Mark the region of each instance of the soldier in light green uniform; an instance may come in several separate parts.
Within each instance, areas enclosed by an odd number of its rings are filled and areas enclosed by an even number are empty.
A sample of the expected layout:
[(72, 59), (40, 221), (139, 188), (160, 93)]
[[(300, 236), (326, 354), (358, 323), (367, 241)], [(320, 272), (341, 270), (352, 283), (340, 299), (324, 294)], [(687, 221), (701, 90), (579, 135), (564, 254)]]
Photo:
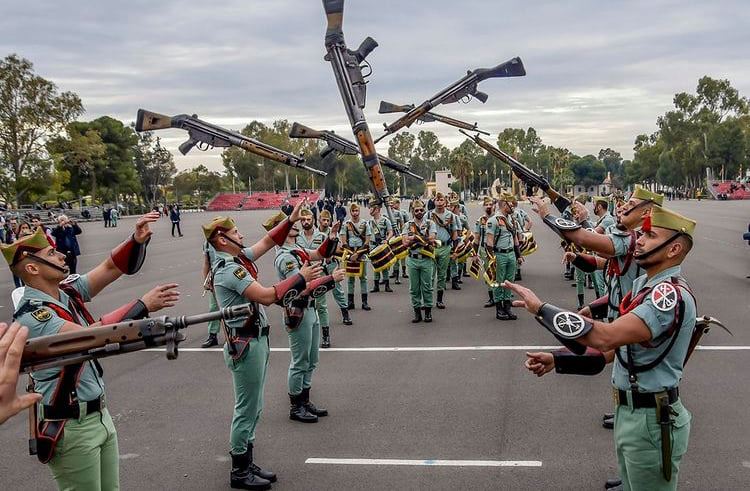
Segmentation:
[[(318, 417), (328, 416), (328, 410), (316, 406), (309, 400), (313, 373), (319, 362), (320, 324), (315, 305), (316, 297), (325, 296), (326, 292), (344, 278), (344, 271), (338, 268), (333, 274), (314, 280), (300, 296), (285, 307), (284, 320), (288, 336), (291, 358), (288, 373), (288, 392), (290, 400), (290, 419), (306, 423), (318, 422)], [(332, 255), (337, 245), (336, 231), (331, 229), (331, 235), (327, 237), (314, 249), (301, 248), (298, 243), (299, 231), (294, 225), (286, 238), (285, 243), (277, 249), (274, 263), (279, 279), (283, 280), (297, 275), (305, 265), (313, 262), (317, 263)], [(280, 213), (267, 222), (265, 226), (268, 230), (283, 220)], [(312, 213), (304, 209), (301, 213), (303, 221), (309, 220), (312, 225)]]
[(244, 247), (242, 235), (231, 218), (218, 216), (202, 227), (208, 245), (213, 291), (220, 309), (250, 302), (254, 313), (246, 319), (235, 319), (224, 323), (229, 336), (224, 348), (225, 363), (232, 373), (235, 401), (230, 433), (231, 461), (230, 483), (233, 488), (248, 489), (268, 489), (277, 476), (273, 473), (262, 469), (254, 462), (253, 452), (256, 428), (262, 412), (264, 386), (267, 373), (270, 348), (268, 337), (269, 325), (263, 306), (278, 303), (288, 304), (304, 290), (307, 284), (322, 273), (322, 267), (308, 265), (302, 268), (299, 273), (270, 287), (265, 287), (257, 280), (258, 272), (255, 261), (275, 246), (282, 246), (294, 223), (300, 219), (301, 201), (289, 217), (282, 220), (252, 247)]
[[(486, 247), (487, 224), (494, 214), (494, 209), (495, 205), (494, 201), (491, 197), (485, 196), (483, 200), (484, 215), (483, 215), (475, 221), (473, 233), (475, 238), (474, 243), (475, 253), (479, 255), (486, 266), (489, 259)], [(488, 301), (483, 307), (489, 308), (495, 305), (494, 294), (494, 289), (488, 286)]]
[(518, 317), (512, 312), (511, 307), (512, 292), (507, 288), (500, 286), (504, 281), (512, 281), (515, 277), (516, 265), (523, 261), (519, 250), (517, 236), (511, 219), (512, 209), (511, 204), (513, 196), (504, 192), (500, 198), (497, 212), (487, 223), (486, 248), (494, 255), (496, 263), (496, 281), (498, 285), (494, 290), (494, 297), (496, 309), (496, 319), (501, 320), (514, 320)]
[[(455, 215), (458, 227), (457, 234), (457, 240), (459, 244), (463, 240), (464, 234), (469, 232), (468, 216), (462, 212), (461, 205), (459, 201), (456, 199), (449, 202), (449, 210)], [(465, 272), (465, 262), (459, 264), (456, 260), (455, 254), (451, 254), (450, 267), (450, 273), (452, 281), (452, 289), (460, 290), (459, 284), (463, 283), (462, 278)]]
[[(585, 299), (584, 288), (585, 290), (586, 276), (589, 274), (574, 266), (575, 278), (575, 283), (578, 303), (577, 310), (583, 309)], [(582, 206), (575, 210), (585, 209), (585, 205), (588, 200), (588, 195), (584, 194), (581, 194), (576, 197), (575, 201)], [(580, 216), (574, 213), (574, 217)]]
[[(212, 286), (210, 283), (210, 260), (205, 260), (203, 268), (203, 275), (204, 281), (203, 285), (204, 291), (203, 290), (204, 295), (208, 293), (209, 312), (214, 312), (218, 310), (216, 299), (211, 290)], [(207, 326), (208, 332), (208, 336), (201, 345), (202, 348), (209, 348), (218, 345), (218, 333), (220, 328), (220, 324), (219, 320), (209, 321)], [(204, 254), (208, 254), (208, 248), (207, 244), (204, 244)]]
[[(400, 200), (396, 195), (390, 198), (390, 202), (392, 213), (395, 223), (393, 227), (395, 233), (400, 233), (406, 223), (410, 218), (408, 211), (400, 209)], [(395, 284), (401, 284), (399, 277), (399, 263), (401, 268), (401, 276), (408, 278), (406, 263), (406, 257), (396, 262), (393, 267), (393, 271), (389, 277), (395, 279)]]
[(539, 377), (555, 368), (558, 373), (568, 373), (592, 375), (601, 372), (606, 362), (614, 362), (612, 380), (616, 408), (614, 435), (622, 486), (626, 490), (673, 490), (677, 488), (681, 460), (687, 450), (692, 416), (681, 402), (679, 387), (685, 363), (699, 337), (694, 331), (696, 320), (696, 302), (689, 286), (681, 275), (681, 265), (692, 247), (696, 222), (664, 208), (653, 207), (650, 216), (644, 221), (634, 254), (645, 274), (638, 277), (620, 307), (620, 316), (611, 325), (589, 320), (549, 304), (543, 304), (532, 291), (517, 285), (511, 285), (526, 308), (540, 319), (547, 329), (572, 350), (584, 353), (579, 357), (564, 349), (551, 353), (529, 353), (525, 366)]
[[(158, 221), (159, 214), (154, 212), (139, 218), (132, 236), (115, 249), (105, 260), (87, 274), (71, 276), (64, 255), (51, 246), (42, 228), (0, 248), (12, 272), (25, 282), (24, 292), (14, 312), (14, 320), (28, 327), (30, 339), (69, 332), (131, 319), (139, 319), (162, 308), (173, 306), (179, 297), (175, 284), (158, 286), (139, 299), (130, 302), (96, 321), (85, 306), (106, 287), (124, 274), (135, 274), (143, 264), (147, 244), (151, 235), (149, 224)], [(38, 460), (48, 464), (59, 490), (119, 490), (119, 457), (117, 433), (107, 407), (102, 370), (98, 362), (88, 361), (70, 365), (33, 371), (30, 375), (33, 390), (43, 395), (40, 403), (34, 406), (39, 425), (31, 436), (36, 443)]]
[[(393, 237), (393, 227), (389, 219), (381, 214), (382, 209), (382, 205), (373, 198), (372, 198), (369, 205), (371, 218), (369, 221), (369, 225), (372, 232), (372, 248), (376, 247), (386, 242)], [(375, 293), (380, 291), (381, 277), (385, 292), (392, 292), (389, 282), (389, 269), (387, 268), (379, 272), (374, 272), (374, 285), (370, 292)]]
[[(435, 223), (425, 217), (425, 204), (420, 200), (412, 201), (412, 218), (407, 221), (402, 231), (404, 243), (409, 249), (409, 253), (407, 257), (407, 265), (409, 272), (409, 282), (411, 303), (414, 313), (413, 324), (423, 321), (432, 323), (433, 289), (435, 263), (434, 256), (434, 245), (436, 241), (437, 229)], [(424, 320), (421, 316), (424, 311)]]
[[(434, 199), (435, 209), (430, 213), (429, 218), (435, 225), (437, 229), (437, 239), (439, 243), (435, 250), (435, 260), (437, 281), (436, 284), (437, 296), (436, 307), (439, 309), (444, 309), (445, 305), (443, 301), (446, 279), (449, 269), (451, 251), (455, 246), (455, 242), (457, 241), (458, 221), (454, 214), (446, 209), (447, 203), (446, 197), (441, 193), (437, 193)], [(456, 283), (456, 289), (460, 289)]]
[[(532, 224), (526, 211), (518, 206), (518, 201), (514, 196), (511, 204), (513, 211), (511, 217), (514, 223), (519, 241), (519, 244), (522, 239), (523, 233), (530, 231)], [(515, 276), (515, 281), (522, 281), (521, 265), (518, 264)]]
[[(369, 221), (360, 219), (360, 207), (356, 203), (352, 202), (349, 208), (351, 218), (345, 221), (339, 233), (340, 242), (343, 247), (347, 247), (353, 251), (364, 248), (369, 251), (372, 238), (372, 232)], [(366, 311), (372, 310), (368, 303), (367, 267), (366, 263), (363, 269), (363, 273), (359, 278), (362, 303), (362, 309)], [(355, 289), (355, 277), (348, 277), (348, 301), (347, 308), (352, 311), (355, 307), (354, 303)], [(366, 261), (366, 255), (362, 254), (356, 254), (349, 259), (351, 260)]]
[[(598, 233), (602, 234), (609, 229), (616, 225), (616, 219), (608, 212), (609, 201), (606, 197), (598, 196), (593, 197), (594, 209), (594, 214), (598, 217), (594, 225), (594, 230)], [(603, 269), (597, 269), (592, 275), (593, 283), (597, 298), (604, 296), (606, 294), (607, 288)]]

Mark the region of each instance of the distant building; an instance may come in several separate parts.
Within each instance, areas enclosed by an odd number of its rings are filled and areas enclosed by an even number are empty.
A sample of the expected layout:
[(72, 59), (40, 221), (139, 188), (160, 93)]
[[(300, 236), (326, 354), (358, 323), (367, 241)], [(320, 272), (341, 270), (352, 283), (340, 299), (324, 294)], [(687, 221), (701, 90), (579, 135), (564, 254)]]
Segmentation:
[(612, 181), (610, 172), (608, 172), (606, 177), (602, 183), (598, 185), (590, 186), (586, 187), (578, 184), (573, 187), (573, 195), (577, 196), (581, 194), (586, 194), (590, 196), (602, 196), (609, 195), (612, 191)]
[(431, 182), (427, 182), (426, 185), (427, 195), (431, 196), (439, 192), (446, 194), (451, 193), (450, 185), (457, 181), (452, 175), (451, 170), (441, 170), (439, 171), (435, 171), (435, 180)]

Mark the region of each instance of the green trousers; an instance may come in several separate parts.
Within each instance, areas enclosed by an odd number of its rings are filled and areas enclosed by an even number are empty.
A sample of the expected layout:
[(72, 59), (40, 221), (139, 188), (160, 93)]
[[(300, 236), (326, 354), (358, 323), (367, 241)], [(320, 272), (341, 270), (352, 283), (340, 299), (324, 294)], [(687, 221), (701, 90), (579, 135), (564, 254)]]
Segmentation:
[(575, 272), (576, 289), (577, 295), (583, 295), (585, 290), (585, 280), (586, 274), (581, 270), (577, 268), (574, 268)]
[(592, 279), (597, 299), (605, 295), (607, 289), (603, 270), (596, 270), (592, 275)]
[[(336, 286), (332, 291), (333, 296), (339, 308), (345, 308), (347, 305), (346, 295), (344, 293), (342, 282), (336, 282)], [(332, 274), (339, 266), (339, 261), (332, 261), (325, 266), (326, 274)], [(322, 304), (326, 306), (326, 317), (327, 315), (327, 302), (324, 295), (323, 297), (318, 297), (318, 299), (322, 298)], [(328, 326), (328, 323), (323, 323), (322, 317), (320, 320), (322, 326)], [(316, 301), (316, 309), (318, 308), (318, 304)], [(320, 317), (320, 311), (318, 311), (319, 315)]]
[(63, 435), (56, 448), (55, 456), (48, 464), (59, 489), (63, 491), (86, 491), (119, 490), (119, 455), (117, 434), (111, 416), (106, 408), (99, 412), (89, 414), (77, 420), (71, 419), (66, 422)]
[(386, 268), (379, 272), (373, 272), (374, 279), (375, 283), (382, 281), (390, 280), (389, 279), (390, 268)]
[(446, 280), (446, 276), (448, 272), (450, 263), (450, 257), (451, 245), (442, 245), (439, 247), (435, 248), (435, 268), (437, 276), (436, 290), (441, 291), (445, 290)]
[[(513, 251), (505, 253), (496, 253), (496, 282), (501, 285), (504, 280), (514, 281), (517, 267), (517, 261), (515, 257), (515, 253)], [(494, 289), (494, 298), (495, 302), (513, 299), (512, 298), (512, 292), (508, 289), (499, 286)]]
[[(215, 320), (208, 323), (208, 333), (215, 335), (219, 333), (220, 327), (220, 320)], [(212, 292), (208, 292), (209, 302), (209, 312), (217, 312), (218, 308), (215, 298)]]
[(407, 257), (406, 262), (409, 278), (409, 288), (412, 308), (428, 307), (429, 308), (433, 307), (433, 278), (435, 266), (435, 261), (427, 257), (416, 258), (412, 257)]
[(235, 400), (230, 436), (231, 452), (236, 455), (245, 453), (248, 442), (255, 442), (255, 431), (263, 409), (264, 387), (268, 365), (269, 354), (270, 350), (268, 336), (263, 336), (251, 340), (242, 356), (235, 362), (229, 354), (225, 345), (224, 353), (225, 363), (232, 372)]
[(315, 308), (306, 308), (300, 325), (295, 329), (287, 331), (291, 356), (290, 365), (288, 371), (288, 393), (292, 395), (299, 395), (304, 388), (310, 388), (313, 371), (318, 366), (319, 360), (320, 326)]
[(645, 408), (633, 409), (628, 406), (618, 406), (615, 413), (614, 434), (620, 474), (625, 490), (639, 491), (641, 490), (656, 491), (677, 489), (680, 462), (688, 447), (691, 415), (679, 400), (671, 406), (677, 414), (672, 416), (673, 422), (671, 429), (672, 447), (671, 463), (672, 467), (671, 481), (667, 482), (664, 478), (662, 472), (661, 441), (661, 431), (654, 408)]

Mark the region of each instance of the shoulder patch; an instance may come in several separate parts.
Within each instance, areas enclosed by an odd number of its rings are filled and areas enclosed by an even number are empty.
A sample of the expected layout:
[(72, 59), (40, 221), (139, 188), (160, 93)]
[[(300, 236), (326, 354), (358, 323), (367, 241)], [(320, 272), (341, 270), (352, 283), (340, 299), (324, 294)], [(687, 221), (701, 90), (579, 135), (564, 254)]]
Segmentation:
[(81, 276), (78, 274), (71, 274), (61, 282), (59, 283), (62, 284), (69, 284), (74, 282)]
[(241, 279), (239, 280), (244, 279), (247, 275), (247, 271), (242, 267), (237, 267), (234, 271), (233, 273), (236, 278)]
[(650, 299), (657, 310), (664, 312), (673, 310), (678, 301), (678, 295), (676, 290), (672, 283), (668, 282), (662, 282), (654, 287), (650, 295)]
[(31, 313), (32, 317), (39, 322), (45, 322), (51, 319), (52, 315), (48, 309), (44, 308), (41, 308), (36, 310)]
[(293, 261), (287, 261), (286, 264), (286, 270), (289, 271), (293, 270), (295, 267), (295, 262)]

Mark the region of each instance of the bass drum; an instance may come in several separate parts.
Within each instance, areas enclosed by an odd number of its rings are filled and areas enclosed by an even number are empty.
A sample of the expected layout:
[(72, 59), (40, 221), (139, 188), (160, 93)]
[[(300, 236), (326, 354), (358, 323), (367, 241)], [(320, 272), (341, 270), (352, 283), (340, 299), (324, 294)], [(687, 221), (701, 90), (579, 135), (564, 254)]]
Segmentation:
[(399, 235), (389, 239), (388, 243), (394, 256), (395, 260), (401, 260), (405, 258), (408, 254), (408, 248), (404, 244), (403, 236)]
[(384, 243), (372, 249), (369, 254), (369, 258), (372, 264), (374, 272), (378, 273), (390, 267), (396, 260), (389, 244), (388, 243)]

